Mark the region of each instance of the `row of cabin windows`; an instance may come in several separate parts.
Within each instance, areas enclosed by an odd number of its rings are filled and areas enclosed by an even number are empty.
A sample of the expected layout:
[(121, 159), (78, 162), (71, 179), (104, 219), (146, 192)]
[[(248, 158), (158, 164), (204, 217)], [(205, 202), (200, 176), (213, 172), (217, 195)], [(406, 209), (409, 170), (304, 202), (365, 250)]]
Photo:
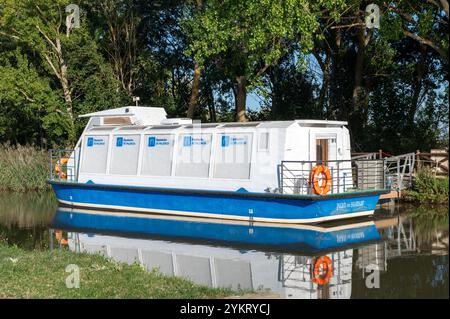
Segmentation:
[[(144, 141), (141, 158), (140, 156), (141, 135), (120, 135), (113, 136), (112, 148), (110, 154), (110, 164), (109, 173), (120, 175), (137, 175), (140, 157), (141, 161), (140, 174), (151, 176), (171, 176), (173, 169), (173, 157), (175, 136), (168, 134), (143, 135)], [(238, 133), (236, 134), (218, 134), (214, 156), (213, 177), (231, 179), (250, 179), (251, 157), (253, 138), (253, 133)], [(197, 135), (193, 134), (179, 134), (178, 139), (174, 175), (182, 177), (209, 177), (212, 152), (212, 134)], [(109, 141), (110, 136), (85, 136), (83, 143), (82, 154), (81, 173), (88, 173), (105, 174), (107, 169)], [(269, 137), (268, 133), (261, 133), (259, 136), (258, 151), (268, 150)]]

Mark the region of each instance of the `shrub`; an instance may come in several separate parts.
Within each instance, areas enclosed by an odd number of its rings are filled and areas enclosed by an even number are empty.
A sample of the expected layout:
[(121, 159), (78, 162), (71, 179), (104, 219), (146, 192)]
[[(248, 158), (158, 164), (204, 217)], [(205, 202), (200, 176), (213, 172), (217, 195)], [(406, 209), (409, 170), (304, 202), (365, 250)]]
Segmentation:
[(414, 180), (413, 186), (412, 190), (406, 193), (406, 199), (411, 200), (418, 201), (422, 203), (448, 203), (449, 187), (449, 181), (448, 177), (444, 178), (439, 178), (435, 177), (433, 173), (428, 169), (424, 169), (419, 171)]

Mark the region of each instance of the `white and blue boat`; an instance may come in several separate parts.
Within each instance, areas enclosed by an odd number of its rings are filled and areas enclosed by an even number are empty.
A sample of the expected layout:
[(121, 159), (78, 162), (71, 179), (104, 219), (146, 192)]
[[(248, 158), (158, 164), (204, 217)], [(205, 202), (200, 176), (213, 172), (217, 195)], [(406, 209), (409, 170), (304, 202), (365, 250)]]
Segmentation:
[(157, 214), (278, 223), (315, 223), (331, 220), (372, 215), (381, 195), (389, 191), (384, 184), (384, 160), (351, 160), (349, 131), (343, 121), (302, 120), (237, 123), (194, 123), (189, 119), (167, 119), (163, 108), (147, 107), (125, 107), (83, 115), (90, 119), (74, 150), (51, 150), (50, 182), (61, 205), (83, 208), (125, 211), (146, 214)]

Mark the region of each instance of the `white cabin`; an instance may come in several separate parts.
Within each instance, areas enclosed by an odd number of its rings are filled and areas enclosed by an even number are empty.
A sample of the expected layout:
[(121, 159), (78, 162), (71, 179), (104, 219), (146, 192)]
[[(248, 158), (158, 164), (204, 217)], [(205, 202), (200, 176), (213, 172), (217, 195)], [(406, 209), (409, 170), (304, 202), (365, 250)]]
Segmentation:
[(350, 137), (344, 121), (304, 120), (233, 123), (194, 123), (189, 119), (167, 119), (164, 108), (131, 106), (82, 115), (90, 118), (88, 123), (75, 148), (76, 178), (81, 183), (91, 182), (99, 184), (125, 185), (155, 187), (258, 192), (276, 192), (278, 187), (278, 165), (283, 161), (350, 160)]

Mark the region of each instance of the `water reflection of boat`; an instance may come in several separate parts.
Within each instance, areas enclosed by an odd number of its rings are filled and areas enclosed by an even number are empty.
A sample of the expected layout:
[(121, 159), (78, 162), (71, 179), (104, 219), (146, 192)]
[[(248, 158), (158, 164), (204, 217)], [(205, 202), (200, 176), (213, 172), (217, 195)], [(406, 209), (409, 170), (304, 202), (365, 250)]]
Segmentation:
[[(381, 296), (403, 297), (420, 291), (420, 297), (443, 296), (448, 289), (448, 256), (432, 256), (435, 249), (428, 244), (424, 246), (415, 230), (420, 228), (413, 224), (414, 220), (398, 214), (386, 215), (381, 220), (353, 222), (352, 224), (327, 226), (263, 224), (254, 224), (207, 219), (152, 217), (137, 215), (109, 216), (107, 212), (81, 211), (64, 208), (57, 211), (52, 224), (54, 237), (60, 244), (66, 238), (69, 249), (77, 252), (100, 253), (114, 260), (129, 263), (137, 262), (150, 271), (155, 268), (165, 275), (186, 277), (197, 283), (212, 287), (229, 287), (236, 289), (269, 290), (283, 298), (377, 298)], [(321, 257), (329, 258), (330, 266), (326, 270), (331, 272), (329, 278), (320, 273), (319, 277), (326, 280), (315, 280), (315, 269)], [(381, 272), (381, 289), (368, 289), (366, 280), (374, 268)], [(128, 226), (134, 224), (124, 216), (135, 219), (136, 223), (146, 223), (147, 230), (138, 232)], [(271, 234), (278, 237), (289, 233), (289, 238), (280, 237), (276, 246), (267, 244)], [(441, 242), (448, 241), (448, 226), (442, 229)], [(348, 246), (349, 242), (340, 238), (353, 237), (353, 244)], [(174, 231), (182, 234), (183, 238), (173, 236)], [(92, 222), (102, 222), (100, 227)], [(305, 238), (309, 238), (309, 244), (305, 244)], [(212, 232), (205, 232), (210, 227)], [(220, 228), (229, 230), (221, 232)], [(336, 235), (348, 234), (341, 237)]]
[[(353, 249), (348, 246), (380, 239), (373, 221), (361, 221), (350, 224), (329, 226), (293, 225), (258, 223), (204, 219), (154, 216), (126, 213), (122, 214), (65, 208), (59, 208), (50, 227), (68, 232), (68, 245), (71, 250), (92, 253), (101, 253), (115, 260), (128, 263), (138, 262), (149, 270), (156, 268), (165, 275), (186, 277), (199, 284), (214, 287), (230, 287), (234, 289), (268, 290), (285, 298), (350, 298), (352, 286)], [(314, 270), (320, 257), (326, 257), (330, 262), (330, 275), (323, 283), (316, 280)], [(320, 272), (319, 277), (326, 277)]]
[(369, 241), (379, 240), (380, 236), (373, 221), (361, 221), (348, 224), (328, 226), (259, 223), (252, 223), (239, 221), (203, 219), (197, 218), (126, 213), (74, 209), (64, 207), (60, 207), (54, 217), (52, 224), (53, 228), (63, 229), (65, 228), (92, 231), (103, 233), (126, 234), (141, 237), (180, 239), (197, 240), (219, 242), (223, 244), (238, 244), (246, 246), (254, 246), (281, 247), (285, 250), (291, 250), (312, 253), (338, 248)]

